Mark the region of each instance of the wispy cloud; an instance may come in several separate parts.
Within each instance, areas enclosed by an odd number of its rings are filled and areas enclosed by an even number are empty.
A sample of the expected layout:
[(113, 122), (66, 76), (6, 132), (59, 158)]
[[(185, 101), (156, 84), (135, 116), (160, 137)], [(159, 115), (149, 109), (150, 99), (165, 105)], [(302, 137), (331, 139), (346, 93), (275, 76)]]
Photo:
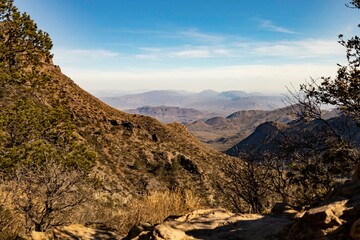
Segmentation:
[(195, 49), (191, 50), (186, 50), (175, 52), (174, 51), (173, 56), (181, 58), (209, 58), (211, 56), (211, 52), (207, 49)]
[(180, 59), (185, 58), (190, 59), (209, 58), (224, 59), (228, 58), (235, 59), (245, 59), (251, 57), (259, 58), (270, 57), (275, 57), (282, 60), (284, 62), (291, 60), (302, 59), (319, 59), (330, 60), (334, 58), (340, 59), (344, 54), (344, 49), (334, 39), (302, 39), (304, 40), (284, 41), (254, 41), (250, 40), (239, 42), (230, 42), (226, 44), (216, 45), (190, 46), (192, 45), (157, 48), (139, 48), (139, 52), (132, 56), (139, 59), (155, 60)]
[(297, 32), (293, 31), (281, 26), (279, 26), (273, 23), (272, 21), (268, 20), (260, 20), (260, 26), (264, 29), (268, 31), (283, 33), (293, 34), (297, 34)]
[(226, 36), (222, 34), (217, 34), (213, 33), (203, 32), (195, 28), (189, 28), (185, 29), (164, 29), (160, 30), (140, 29), (120, 29), (113, 32), (137, 35), (145, 35), (150, 36), (156, 38), (169, 38), (178, 39), (191, 42), (197, 41), (195, 42), (212, 43), (218, 43), (222, 42), (226, 40)]
[(54, 49), (54, 54), (57, 59), (63, 59), (72, 60), (83, 59), (85, 60), (90, 58), (91, 59), (99, 59), (114, 58), (120, 56), (119, 52), (110, 51), (102, 49)]
[(200, 41), (211, 42), (216, 42), (214, 43), (222, 42), (226, 39), (225, 36), (220, 35), (216, 34), (204, 33), (196, 29), (187, 29), (189, 30), (182, 31), (178, 31), (177, 34), (178, 36), (186, 38), (190, 38), (194, 40)]
[(317, 62), (325, 61), (327, 62), (332, 61), (337, 62), (343, 59), (344, 53), (343, 47), (336, 42), (336, 39), (306, 39), (290, 41), (291, 40), (269, 41), (255, 41), (250, 39), (237, 42), (235, 38), (226, 42), (217, 44), (191, 45), (177, 45), (165, 47), (138, 47), (137, 51), (120, 53), (116, 51), (112, 51), (101, 49), (55, 49), (54, 52), (56, 62), (62, 65), (69, 63), (75, 64), (83, 62), (88, 64), (93, 63), (97, 63), (102, 64), (107, 63), (111, 65), (115, 62), (130, 60), (137, 61), (154, 61), (158, 62), (171, 60), (173, 64), (176, 60), (186, 59), (213, 59), (218, 61), (227, 60), (234, 62), (246, 62), (250, 64), (261, 60), (261, 62), (271, 59), (281, 62), (296, 61), (305, 61), (317, 59)]
[(174, 47), (162, 48), (141, 48), (138, 50), (143, 51), (139, 54), (136, 54), (135, 57), (141, 59), (155, 60), (168, 59), (181, 59), (185, 58), (189, 59), (206, 58), (223, 57), (230, 54), (228, 49), (217, 46), (190, 46), (185, 46)]
[(332, 56), (336, 56), (339, 57), (344, 55), (343, 47), (336, 42), (337, 41), (331, 40), (309, 39), (303, 39), (305, 40), (289, 41), (263, 42), (255, 44), (253, 48), (253, 54), (265, 56), (274, 56), (292, 58), (328, 58)]

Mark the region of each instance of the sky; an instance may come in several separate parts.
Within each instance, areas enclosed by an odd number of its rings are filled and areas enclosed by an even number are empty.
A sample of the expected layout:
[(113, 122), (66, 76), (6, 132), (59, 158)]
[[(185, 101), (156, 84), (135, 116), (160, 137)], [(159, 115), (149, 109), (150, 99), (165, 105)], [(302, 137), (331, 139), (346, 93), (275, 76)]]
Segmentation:
[(346, 64), (345, 49), (337, 43), (339, 33), (349, 38), (359, 32), (359, 10), (344, 7), (348, 0), (303, 0), (299, 1), (279, 0), (150, 0), (14, 0), (20, 11), (29, 13), (41, 29), (49, 33), (53, 41), (54, 63), (60, 66), (63, 72), (86, 90), (94, 94), (124, 92), (133, 92), (170, 89), (197, 92), (207, 89), (219, 91), (230, 90), (239, 90), (251, 92), (277, 93), (286, 92), (286, 88), (292, 85), (296, 88), (302, 83), (325, 76), (336, 76), (337, 63)]

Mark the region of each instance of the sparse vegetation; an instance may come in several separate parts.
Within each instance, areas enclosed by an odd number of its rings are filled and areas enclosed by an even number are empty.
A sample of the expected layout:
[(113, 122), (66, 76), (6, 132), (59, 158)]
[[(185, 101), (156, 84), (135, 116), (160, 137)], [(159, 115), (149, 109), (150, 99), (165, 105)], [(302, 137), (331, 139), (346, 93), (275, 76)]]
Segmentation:
[(87, 211), (86, 217), (85, 215), (82, 221), (91, 226), (95, 226), (110, 230), (114, 230), (122, 234), (126, 234), (133, 226), (143, 223), (155, 224), (160, 223), (165, 219), (170, 216), (182, 215), (191, 211), (197, 210), (204, 207), (203, 200), (199, 197), (189, 190), (184, 191), (178, 190), (172, 191), (154, 192), (136, 199), (132, 199), (126, 203), (121, 202), (121, 199), (117, 200), (109, 199), (108, 200), (102, 199), (97, 200), (96, 206), (90, 206), (92, 214)]
[(87, 200), (87, 196), (90, 192), (85, 193), (86, 189), (85, 180), (85, 174), (77, 170), (73, 170), (59, 165), (54, 159), (50, 159), (40, 165), (27, 166), (25, 165), (18, 166), (13, 178), (5, 183), (10, 189), (10, 193), (15, 211), (22, 215), (25, 220), (24, 228), (26, 226), (29, 231), (34, 231), (43, 232), (52, 227), (64, 225), (71, 222), (71, 215)]
[(8, 204), (11, 197), (11, 195), (9, 191), (8, 192), (8, 188), (9, 187), (4, 184), (3, 185), (4, 180), (4, 176), (0, 173), (0, 239), (3, 240), (12, 239), (16, 239), (17, 236), (20, 230), (19, 227), (20, 224), (18, 223), (16, 214), (9, 208), (9, 204)]
[(45, 162), (49, 159), (54, 159), (58, 162), (70, 167), (88, 171), (94, 163), (97, 155), (87, 147), (80, 141), (78, 136), (73, 132), (75, 128), (72, 122), (69, 114), (63, 107), (59, 106), (54, 109), (42, 106), (29, 99), (16, 101), (14, 105), (2, 109), (0, 113), (0, 166), (2, 171), (10, 171), (16, 168), (17, 164), (39, 165)]

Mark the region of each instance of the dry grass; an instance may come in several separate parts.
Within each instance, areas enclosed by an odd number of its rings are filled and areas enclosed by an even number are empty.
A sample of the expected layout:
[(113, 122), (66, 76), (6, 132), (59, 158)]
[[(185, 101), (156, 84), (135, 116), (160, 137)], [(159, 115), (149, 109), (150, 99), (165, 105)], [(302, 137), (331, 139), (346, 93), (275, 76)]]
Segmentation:
[(162, 222), (165, 219), (170, 216), (178, 215), (182, 215), (192, 211), (204, 208), (202, 199), (196, 196), (190, 190), (182, 191), (179, 190), (175, 191), (156, 192), (137, 199), (133, 199), (124, 207), (120, 207), (116, 202), (114, 206), (105, 205), (97, 209), (93, 220), (110, 230), (115, 231), (121, 234), (126, 234), (134, 225), (138, 225), (140, 223), (147, 223), (154, 224)]
[(141, 199), (134, 201), (130, 204), (131, 214), (135, 224), (140, 223), (149, 223), (153, 224), (161, 222), (167, 217), (171, 215), (181, 215), (189, 212), (195, 210), (200, 209), (202, 205), (202, 200), (196, 196), (189, 190), (182, 193), (181, 191), (169, 192), (156, 192)]
[[(138, 198), (126, 199), (122, 197), (100, 197), (80, 208), (72, 216), (72, 220), (68, 223), (73, 224), (80, 223), (92, 228), (96, 228), (102, 230), (116, 232), (121, 235), (126, 235), (133, 226), (142, 223), (156, 224), (161, 222), (169, 216), (179, 215), (183, 215), (189, 212), (200, 209), (205, 207), (202, 199), (195, 195), (189, 190), (182, 191), (178, 190), (175, 191), (155, 192)], [(5, 194), (1, 189), (2, 184), (0, 184), (0, 210), (0, 240), (5, 239), (12, 239), (16, 237), (16, 233), (25, 234), (24, 226), (18, 225), (23, 222), (20, 215), (14, 215), (3, 206), (3, 202), (4, 198), (1, 194)]]

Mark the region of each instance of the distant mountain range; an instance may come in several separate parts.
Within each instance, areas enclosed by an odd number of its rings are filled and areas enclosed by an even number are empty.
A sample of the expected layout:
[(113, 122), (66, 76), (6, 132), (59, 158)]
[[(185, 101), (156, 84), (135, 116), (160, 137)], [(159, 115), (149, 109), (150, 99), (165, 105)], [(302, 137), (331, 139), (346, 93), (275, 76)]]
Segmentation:
[(258, 110), (244, 110), (235, 112), (226, 117), (215, 117), (203, 120), (199, 120), (186, 125), (190, 132), (194, 134), (199, 139), (214, 148), (223, 151), (238, 143), (249, 135), (261, 124), (268, 121), (275, 121), (281, 123), (287, 123), (292, 121), (297, 117), (293, 111), (292, 107), (286, 107), (270, 111)]
[(196, 121), (200, 119), (209, 118), (215, 116), (215, 114), (208, 113), (197, 110), (193, 108), (184, 108), (164, 106), (150, 107), (152, 106), (146, 106), (135, 109), (124, 110), (128, 113), (138, 114), (153, 117), (160, 121), (164, 123), (168, 123), (177, 122), (185, 124), (190, 123)]
[[(230, 91), (218, 92), (211, 90), (206, 90), (199, 93), (194, 93), (182, 91), (164, 90), (157, 91), (151, 91), (138, 94), (133, 94), (116, 97), (100, 97), (104, 102), (114, 107), (122, 110), (135, 109), (140, 108), (145, 106), (150, 107), (155, 107), (164, 106), (169, 107), (190, 108), (198, 110), (209, 116), (211, 115), (226, 116), (234, 112), (242, 110), (273, 110), (284, 106), (282, 101), (283, 97), (279, 95), (266, 95), (259, 93), (248, 93), (241, 91)], [(132, 110), (129, 112), (137, 113), (141, 113), (141, 108), (138, 112)], [(166, 111), (162, 111), (160, 115), (166, 115)], [(171, 109), (171, 114), (175, 113)], [(156, 114), (151, 116), (156, 117)]]

